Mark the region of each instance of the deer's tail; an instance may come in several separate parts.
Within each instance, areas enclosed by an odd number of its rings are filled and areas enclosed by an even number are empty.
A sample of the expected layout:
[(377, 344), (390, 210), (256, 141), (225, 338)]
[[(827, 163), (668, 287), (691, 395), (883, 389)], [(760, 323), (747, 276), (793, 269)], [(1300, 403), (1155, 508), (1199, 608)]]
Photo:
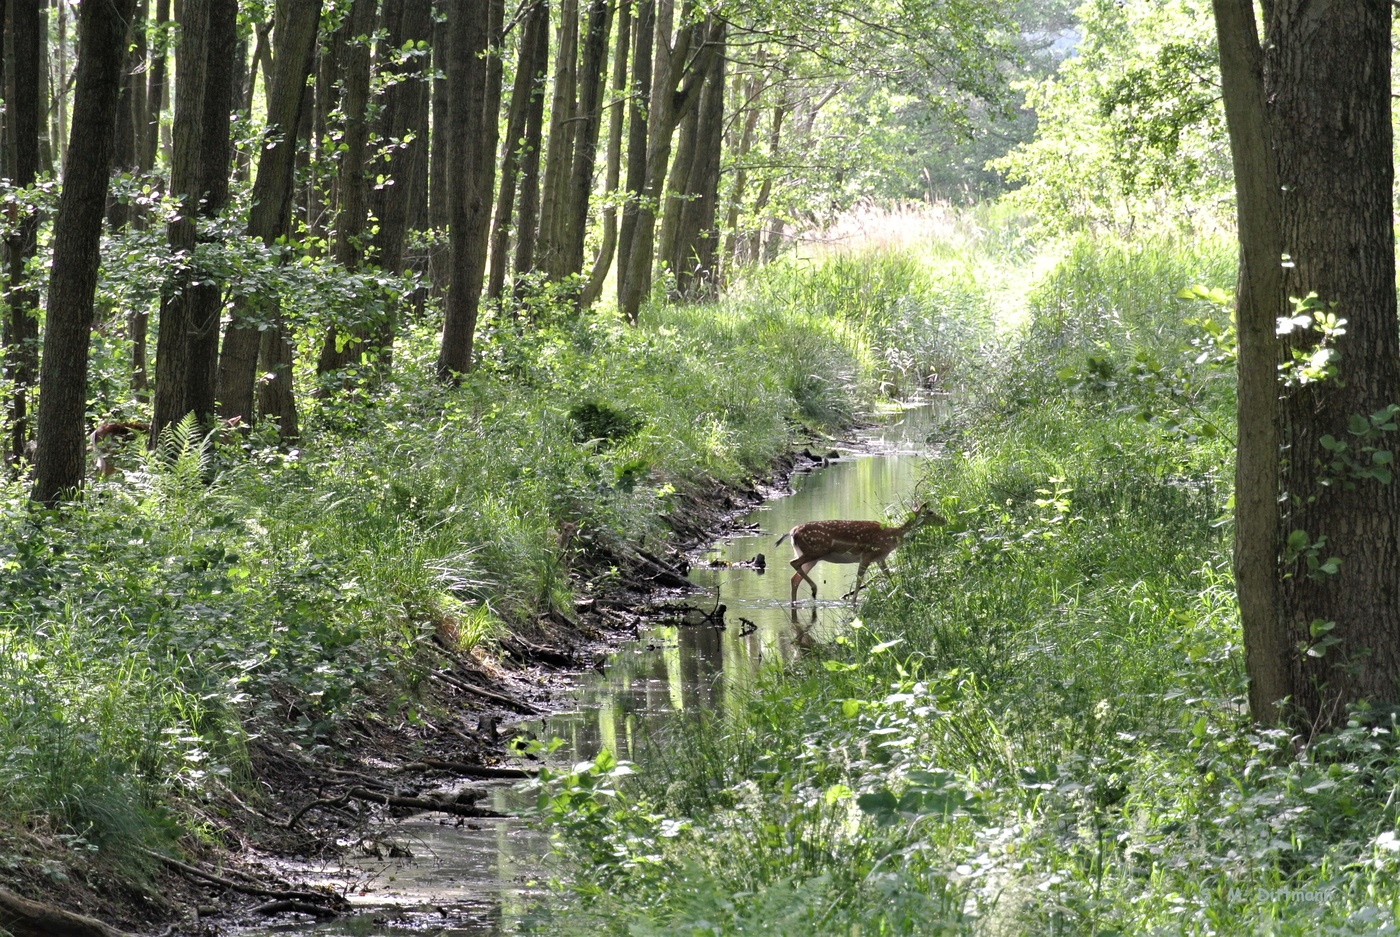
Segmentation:
[(776, 545), (780, 545), (790, 536), (790, 532), (784, 534), (779, 537), (775, 544)]

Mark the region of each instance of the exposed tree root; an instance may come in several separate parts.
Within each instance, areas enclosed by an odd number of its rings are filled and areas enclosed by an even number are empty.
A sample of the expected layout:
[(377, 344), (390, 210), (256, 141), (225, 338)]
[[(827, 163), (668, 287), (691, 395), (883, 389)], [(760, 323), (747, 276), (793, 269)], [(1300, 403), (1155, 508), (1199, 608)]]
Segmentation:
[(53, 906), (23, 898), (0, 886), (0, 927), (15, 937), (129, 937), (126, 933), (91, 917), (62, 910)]
[(173, 858), (150, 850), (143, 850), (149, 855), (167, 865), (187, 875), (204, 880), (243, 894), (285, 901), (294, 901), (319, 907), (324, 913), (333, 914), (349, 905), (343, 897), (332, 892), (317, 892), (283, 889), (272, 889), (240, 883)]

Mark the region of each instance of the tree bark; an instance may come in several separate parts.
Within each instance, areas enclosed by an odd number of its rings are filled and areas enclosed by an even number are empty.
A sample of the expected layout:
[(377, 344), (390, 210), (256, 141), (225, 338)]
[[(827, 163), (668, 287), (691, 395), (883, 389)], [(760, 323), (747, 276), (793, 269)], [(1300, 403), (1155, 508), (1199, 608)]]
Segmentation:
[[(341, 106), (344, 122), (341, 144), (336, 155), (339, 198), (334, 248), (335, 260), (349, 270), (359, 269), (364, 255), (363, 241), (368, 203), (368, 182), (365, 169), (369, 139), (369, 114), (371, 67), (371, 36), (374, 31), (378, 0), (353, 0), (347, 21), (342, 60), (342, 92)], [(342, 339), (337, 328), (333, 325), (328, 328), (317, 364), (318, 376), (341, 370), (358, 358), (364, 349), (367, 330), (360, 329), (355, 339)]]
[(649, 124), (646, 181), (639, 200), (636, 225), (627, 264), (626, 285), (619, 298), (620, 311), (629, 323), (638, 322), (641, 304), (651, 289), (651, 269), (654, 251), (655, 210), (669, 162), (675, 128), (697, 103), (701, 84), (715, 50), (710, 44), (703, 41), (703, 23), (687, 24), (679, 32), (673, 49), (667, 41), (671, 12), (669, 2), (663, 2), (659, 9), (656, 37), (657, 52), (651, 96), (651, 115)]
[(479, 282), (474, 293), (468, 274), (475, 252), (471, 237), (488, 203), (480, 183), (484, 172), (479, 164), (482, 153), (479, 137), (486, 98), (486, 64), (482, 58), (489, 42), (491, 0), (449, 0), (447, 28), (448, 133), (448, 158), (457, 171), (449, 188), (449, 231), (452, 274), (447, 296), (443, 337), (436, 368), (440, 379), (453, 381), (471, 369), (473, 340), (479, 299)]
[(194, 329), (193, 288), (198, 279), (195, 264), (197, 230), (196, 215), (201, 196), (205, 92), (209, 59), (209, 29), (212, 0), (184, 0), (181, 12), (179, 44), (176, 51), (176, 63), (181, 79), (177, 85), (173, 129), (173, 160), (170, 179), (171, 193), (180, 200), (179, 213), (167, 224), (167, 237), (175, 267), (163, 292), (157, 339), (156, 381), (150, 441), (153, 446), (164, 426), (181, 420), (191, 409), (187, 397), (192, 365), (189, 342)]
[(1263, 57), (1258, 38), (1252, 0), (1214, 0), (1222, 81), (1236, 185), (1240, 258), (1236, 304), (1238, 354), (1234, 569), (1245, 647), (1251, 713), (1264, 724), (1279, 721), (1278, 702), (1290, 695), (1288, 635), (1280, 627), (1277, 590), (1279, 555), (1277, 498), (1280, 468), (1277, 405), (1280, 344), (1275, 334), (1275, 318), (1287, 308), (1283, 285), (1280, 189), (1263, 83)]
[(724, 125), (725, 76), (724, 57), (726, 27), (723, 20), (715, 19), (710, 24), (707, 41), (714, 49), (698, 108), (697, 141), (686, 187), (687, 197), (681, 206), (672, 264), (678, 295), (689, 298), (714, 295), (716, 288), (716, 261), (718, 233), (715, 227)]
[(431, 110), (432, 131), (429, 178), (429, 214), (431, 227), (444, 230), (449, 224), (450, 191), (449, 152), (449, 95), (446, 75), (451, 64), (449, 52), (448, 19), (451, 0), (436, 0), (432, 40), (432, 62), (433, 72)]
[(620, 222), (617, 251), (617, 290), (619, 302), (628, 289), (628, 266), (635, 234), (640, 194), (645, 187), (648, 131), (648, 118), (656, 26), (655, 17), (655, 0), (636, 0), (637, 21), (635, 30), (632, 75), (632, 100), (629, 106), (627, 138), (627, 170), (625, 182), (626, 197)]
[(520, 150), (521, 156), (519, 179), (520, 198), (515, 229), (516, 242), (513, 263), (515, 278), (514, 289), (518, 296), (522, 285), (521, 276), (533, 271), (535, 263), (535, 248), (537, 243), (540, 188), (539, 172), (543, 140), (543, 118), (547, 79), (549, 47), (548, 5), (542, 3), (537, 14), (540, 19), (538, 40), (535, 45), (535, 57), (528, 72), (535, 76), (527, 106), (524, 135)]
[[(391, 71), (399, 80), (387, 90), (380, 116), (379, 137), (386, 154), (376, 162), (376, 176), (383, 179), (371, 193), (371, 212), (379, 221), (371, 240), (371, 260), (386, 272), (397, 274), (403, 270), (406, 234), (419, 155), (426, 152), (428, 144), (427, 133), (415, 134), (422, 123), (427, 65), (426, 57), (420, 52), (394, 64)], [(431, 31), (431, 0), (401, 0), (402, 9), (390, 33), (390, 51), (419, 46), (428, 41)], [(392, 307), (377, 329), (377, 353), (383, 364), (389, 361), (394, 340), (396, 311)]]
[(100, 240), (113, 151), (116, 108), (125, 49), (126, 28), (134, 7), (134, 0), (111, 0), (81, 5), (78, 29), (82, 50), (77, 70), (74, 111), (76, 131), (68, 147), (69, 158), (54, 228), (53, 264), (50, 279), (40, 381), (35, 482), (31, 497), (44, 505), (54, 505), (79, 491), (84, 476), (87, 373)]
[[(8, 414), (11, 433), (7, 448), (9, 457), (16, 462), (25, 457), (29, 436), (29, 395), (38, 370), (38, 295), (28, 276), (28, 265), (37, 252), (38, 212), (26, 211), (6, 245), (9, 265), (3, 342), (6, 378), (14, 383)], [(10, 0), (9, 34), (12, 39), (5, 62), (8, 169), (16, 189), (33, 185), (39, 170), (40, 86), (40, 43), (42, 38), (39, 0)]]
[[(1377, 0), (1330, 5), (1324, 15), (1305, 0), (1275, 0), (1270, 6), (1264, 60), (1265, 92), (1274, 114), (1280, 185), (1287, 193), (1281, 208), (1282, 245), (1292, 264), (1284, 270), (1284, 296), (1306, 296), (1312, 291), (1349, 323), (1335, 345), (1340, 357), (1338, 377), (1284, 390), (1280, 419), (1282, 520), (1279, 532), (1284, 543), (1299, 530), (1311, 544), (1327, 538), (1321, 555), (1341, 558), (1336, 575), (1309, 575), (1304, 557), (1284, 563), (1280, 587), (1281, 623), (1292, 646), (1291, 689), (1299, 725), (1323, 730), (1345, 722), (1345, 706), (1363, 699), (1379, 704), (1396, 702), (1400, 671), (1400, 484), (1379, 482), (1334, 465), (1334, 454), (1323, 447), (1329, 434), (1359, 451), (1365, 440), (1348, 431), (1383, 407), (1400, 403), (1400, 332), (1397, 328), (1392, 194), (1394, 177), (1390, 81), (1390, 4)], [(1322, 633), (1338, 641), (1319, 656), (1296, 653), (1298, 647), (1317, 647)], [(1294, 333), (1293, 346), (1311, 350), (1317, 333)], [(1383, 433), (1373, 445), (1387, 450), (1391, 436)]]
[(503, 294), (513, 210), (518, 180), (526, 148), (525, 129), (532, 99), (541, 94), (536, 85), (544, 76), (535, 69), (540, 43), (547, 43), (548, 8), (544, 0), (536, 0), (524, 16), (515, 79), (508, 110), (506, 139), (501, 160), (501, 177), (496, 203), (491, 238), (487, 292), (488, 298), (497, 299)]
[(745, 112), (743, 128), (732, 155), (735, 167), (734, 178), (729, 191), (726, 224), (726, 237), (722, 255), (722, 277), (726, 282), (730, 279), (738, 258), (739, 246), (739, 224), (748, 181), (746, 161), (752, 148), (761, 111), (754, 103), (762, 90), (763, 75), (757, 71), (740, 87), (744, 87), (738, 108)]
[[(274, 57), (268, 105), (268, 123), (260, 150), (247, 232), (272, 249), (286, 233), (291, 215), (296, 147), (296, 129), (300, 123), (305, 99), (303, 91), (312, 68), (321, 0), (278, 0)], [(255, 379), (262, 332), (257, 317), (262, 318), (274, 340), (271, 357), (287, 361), (288, 335), (277, 309), (256, 310), (245, 297), (237, 306), (224, 336), (218, 375), (220, 415), (226, 418), (238, 417), (252, 423)], [(278, 395), (265, 399), (264, 415), (277, 416), (284, 435), (295, 436), (296, 423), (295, 402), (290, 393), (290, 368), (268, 383), (282, 379)]]
[(571, 172), (575, 123), (575, 85), (577, 76), (578, 0), (562, 0), (550, 115), (550, 125), (543, 176), (539, 227), (535, 262), (551, 280), (562, 276), (568, 193), (567, 187)]
[(569, 181), (564, 200), (564, 216), (561, 223), (561, 277), (576, 276), (582, 272), (585, 241), (600, 127), (604, 72), (610, 19), (608, 0), (593, 0), (589, 12), (578, 79), (578, 108), (574, 123), (574, 150), (571, 161)]
[(616, 250), (618, 229), (617, 220), (617, 207), (614, 201), (620, 180), (621, 155), (623, 134), (625, 98), (628, 74), (628, 53), (631, 34), (632, 0), (620, 0), (617, 15), (617, 30), (613, 56), (612, 86), (613, 98), (610, 108), (608, 144), (605, 166), (604, 192), (609, 201), (604, 209), (602, 241), (580, 300), (580, 308), (586, 309), (592, 306), (600, 296)]

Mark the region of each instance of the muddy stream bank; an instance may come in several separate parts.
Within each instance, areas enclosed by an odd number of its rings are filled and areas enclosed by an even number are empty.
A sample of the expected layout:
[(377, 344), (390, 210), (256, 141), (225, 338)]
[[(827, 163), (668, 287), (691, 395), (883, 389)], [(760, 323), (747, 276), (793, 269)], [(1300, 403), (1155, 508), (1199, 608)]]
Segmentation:
[[(647, 756), (642, 741), (686, 718), (703, 732), (707, 713), (721, 711), (767, 662), (793, 658), (807, 641), (826, 642), (851, 618), (852, 605), (841, 598), (854, 584), (856, 567), (819, 564), (812, 574), (821, 589), (815, 606), (804, 584), (795, 618), (789, 603), (791, 547), (773, 541), (799, 522), (834, 518), (886, 520), (889, 505), (908, 506), (930, 448), (925, 440), (942, 411), (942, 399), (885, 415), (878, 425), (837, 449), (841, 458), (792, 474), (790, 494), (779, 490), (718, 541), (693, 555), (689, 578), (697, 589), (683, 597), (660, 597), (639, 637), (615, 651), (600, 670), (573, 675), (565, 709), (510, 727), (521, 734), (564, 741), (550, 760), (562, 766), (590, 758), (606, 747), (622, 759), (640, 762)], [(372, 841), (331, 862), (283, 862), (283, 870), (305, 881), (347, 887), (354, 911), (325, 924), (300, 915), (286, 915), (267, 925), (234, 929), (239, 935), (388, 935), (392, 934), (497, 935), (513, 932), (545, 891), (542, 861), (549, 851), (548, 834), (515, 817), (529, 810), (529, 799), (510, 782), (469, 784), (483, 793), (478, 805), (511, 816), (505, 819), (453, 818), (430, 813), (381, 824)], [(726, 607), (722, 625), (674, 610), (681, 604), (708, 611), (721, 602)], [(762, 553), (767, 570), (754, 569), (752, 561)]]

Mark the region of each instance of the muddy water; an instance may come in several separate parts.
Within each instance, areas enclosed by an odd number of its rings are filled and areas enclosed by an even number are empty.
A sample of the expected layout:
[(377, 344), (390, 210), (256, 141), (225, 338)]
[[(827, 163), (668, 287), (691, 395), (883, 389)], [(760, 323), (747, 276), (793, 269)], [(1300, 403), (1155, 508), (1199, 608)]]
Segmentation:
[[(602, 672), (578, 676), (570, 710), (518, 727), (523, 733), (565, 741), (553, 758), (562, 766), (594, 756), (605, 747), (628, 761), (644, 757), (640, 742), (683, 719), (722, 709), (768, 661), (792, 658), (805, 642), (826, 640), (850, 619), (852, 606), (841, 598), (854, 586), (856, 566), (820, 564), (810, 573), (820, 587), (816, 603), (804, 582), (795, 612), (790, 603), (791, 546), (773, 541), (799, 522), (824, 519), (889, 520), (892, 507), (902, 512), (916, 501), (915, 485), (931, 453), (924, 441), (941, 411), (936, 402), (890, 413), (827, 465), (792, 477), (792, 495), (772, 498), (741, 521), (733, 534), (696, 557), (690, 578), (700, 588), (683, 602), (707, 611), (724, 604), (723, 624), (657, 624), (612, 657)], [(304, 863), (289, 868), (312, 880), (351, 885), (350, 899), (365, 910), (325, 925), (311, 926), (307, 920), (241, 931), (248, 935), (385, 935), (394, 934), (495, 935), (511, 932), (543, 890), (540, 860), (548, 852), (548, 838), (518, 819), (458, 821), (423, 815), (382, 826), (373, 842), (354, 844), (353, 856), (323, 865)], [(482, 804), (504, 813), (521, 813), (528, 805), (511, 786), (495, 785)], [(763, 553), (767, 571), (752, 569), (751, 560)], [(880, 574), (872, 567), (867, 583)]]

